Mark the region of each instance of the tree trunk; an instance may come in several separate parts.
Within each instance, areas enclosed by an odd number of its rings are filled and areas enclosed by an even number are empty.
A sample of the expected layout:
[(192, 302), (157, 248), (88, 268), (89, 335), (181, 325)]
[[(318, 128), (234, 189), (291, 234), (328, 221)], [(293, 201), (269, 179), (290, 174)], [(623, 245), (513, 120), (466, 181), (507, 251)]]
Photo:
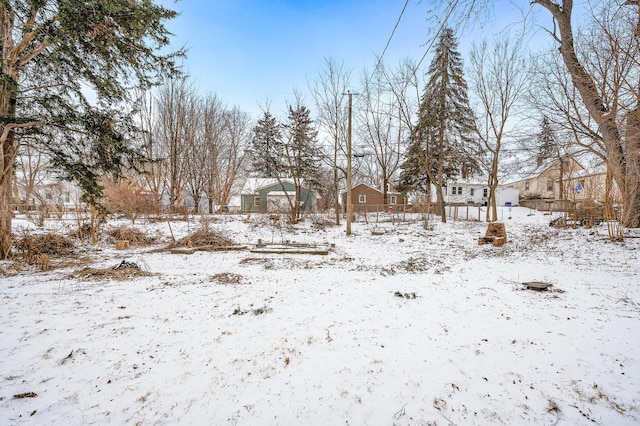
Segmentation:
[(626, 139), (628, 156), (627, 161), (627, 181), (626, 183), (628, 195), (625, 199), (623, 223), (628, 227), (635, 228), (640, 228), (640, 99), (639, 104), (634, 110), (630, 111), (627, 117)]
[(334, 139), (334, 150), (333, 163), (334, 181), (335, 209), (335, 214), (336, 226), (340, 226), (340, 211), (339, 207), (340, 205), (339, 182), (339, 176), (337, 164), (338, 146), (339, 142), (338, 135), (338, 126), (339, 125), (335, 124), (334, 129), (335, 134)]
[(576, 54), (571, 23), (573, 0), (563, 0), (561, 6), (550, 0), (534, 0), (551, 12), (557, 23), (561, 38), (560, 47), (560, 52), (574, 85), (578, 91), (590, 115), (597, 124), (602, 135), (607, 157), (607, 163), (611, 170), (622, 195), (624, 207), (623, 222), (624, 226), (636, 228), (640, 226), (640, 161), (637, 145), (637, 139), (627, 136), (626, 145), (622, 139), (615, 115), (603, 101), (596, 87), (593, 77), (589, 75)]
[[(11, 252), (12, 243), (11, 232), (12, 211), (11, 208), (11, 180), (10, 175), (5, 178), (3, 177), (0, 181), (0, 260), (4, 260), (8, 258)], [(5, 170), (3, 172), (11, 173), (11, 170)]]
[(442, 184), (440, 182), (436, 187), (436, 192), (437, 198), (438, 208), (440, 212), (442, 224), (447, 222), (446, 214), (446, 211), (443, 194)]
[(560, 156), (559, 161), (559, 194), (557, 198), (561, 200), (565, 199), (564, 198), (564, 177), (565, 173), (564, 166), (564, 157)]
[(14, 118), (16, 113), (17, 79), (3, 73), (0, 77), (2, 79), (0, 85), (0, 116), (3, 120), (0, 124), (0, 142), (2, 150), (0, 160), (0, 260), (7, 259), (11, 253), (12, 241), (11, 235), (12, 211), (12, 184), (15, 158), (17, 153), (17, 148), (14, 137), (14, 133), (10, 126), (5, 120)]
[(500, 143), (498, 143), (496, 150), (493, 154), (492, 163), (491, 174), (489, 180), (489, 194), (487, 206), (487, 215), (489, 214), (489, 210), (491, 210), (491, 221), (495, 223), (498, 219), (497, 210), (497, 206), (496, 189), (499, 183), (498, 177), (498, 173), (499, 159), (498, 155), (500, 147)]

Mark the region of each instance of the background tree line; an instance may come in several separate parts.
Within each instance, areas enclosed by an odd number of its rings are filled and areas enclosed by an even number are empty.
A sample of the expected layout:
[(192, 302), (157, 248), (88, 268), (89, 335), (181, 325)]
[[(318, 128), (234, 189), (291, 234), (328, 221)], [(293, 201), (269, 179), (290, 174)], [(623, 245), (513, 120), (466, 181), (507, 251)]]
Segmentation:
[[(215, 94), (200, 95), (194, 82), (177, 72), (174, 61), (182, 52), (166, 55), (156, 53), (169, 39), (161, 22), (175, 15), (172, 11), (150, 4), (142, 6), (134, 2), (58, 3), (17, 1), (0, 3), (3, 55), (0, 105), (2, 154), (0, 234), (2, 258), (10, 252), (11, 195), (15, 187), (34, 188), (33, 164), (46, 163), (81, 185), (84, 203), (99, 204), (105, 186), (115, 193), (132, 191), (155, 206), (165, 202), (169, 211), (182, 210), (188, 197), (196, 209), (204, 202), (209, 213), (226, 205), (244, 176), (259, 174), (314, 183), (339, 222), (338, 197), (345, 188), (347, 123), (346, 91), (354, 92), (353, 179), (379, 186), (386, 192), (388, 180), (398, 181), (403, 189), (427, 196), (433, 183), (442, 210), (442, 188), (459, 177), (483, 176), (489, 188), (488, 220), (496, 220), (495, 189), (508, 175), (508, 171), (544, 158), (561, 158), (567, 154), (597, 159), (606, 165), (610, 183), (615, 181), (623, 201), (624, 225), (640, 227), (640, 9), (635, 1), (592, 1), (581, 4), (579, 27), (572, 0), (535, 0), (532, 6), (551, 15), (554, 24), (548, 28), (549, 47), (529, 53), (526, 42), (532, 28), (526, 20), (491, 39), (474, 44), (466, 58), (460, 53), (455, 29), (465, 30), (460, 17), (483, 16), (492, 2), (448, 1), (430, 4), (434, 17), (445, 17), (427, 28), (433, 38), (420, 61), (409, 58), (393, 67), (376, 57), (375, 66), (356, 77), (345, 64), (330, 58), (309, 85), (313, 109), (299, 95), (281, 119), (267, 112), (257, 121), (236, 107), (227, 107)], [(133, 11), (139, 14), (141, 24), (133, 26), (124, 21)], [(88, 84), (100, 102), (89, 102), (82, 84)], [(421, 65), (428, 56), (432, 60), (426, 69)], [(124, 82), (137, 82), (138, 92)], [(266, 130), (275, 132), (270, 142)], [(39, 163), (38, 152), (47, 159)]]

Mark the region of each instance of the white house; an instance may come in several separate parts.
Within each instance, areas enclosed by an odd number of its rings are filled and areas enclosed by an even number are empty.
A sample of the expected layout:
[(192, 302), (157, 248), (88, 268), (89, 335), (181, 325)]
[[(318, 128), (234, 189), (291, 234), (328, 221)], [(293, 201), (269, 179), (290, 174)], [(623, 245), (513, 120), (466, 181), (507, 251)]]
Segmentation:
[[(489, 186), (485, 183), (459, 181), (450, 183), (443, 188), (443, 196), (446, 204), (475, 204), (486, 205), (488, 200), (489, 190)], [(498, 206), (517, 206), (519, 199), (519, 192), (517, 188), (509, 188), (499, 185), (496, 189), (496, 200)], [(431, 192), (432, 203), (437, 201), (436, 187), (432, 185)]]

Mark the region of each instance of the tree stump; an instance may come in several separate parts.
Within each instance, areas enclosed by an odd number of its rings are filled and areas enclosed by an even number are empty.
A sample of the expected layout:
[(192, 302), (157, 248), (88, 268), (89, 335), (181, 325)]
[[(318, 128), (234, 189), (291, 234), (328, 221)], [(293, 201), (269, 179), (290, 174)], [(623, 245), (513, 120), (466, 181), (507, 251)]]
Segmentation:
[(492, 243), (496, 247), (504, 245), (507, 241), (507, 236), (505, 227), (504, 223), (494, 223), (489, 223), (485, 236), (478, 238), (478, 244), (483, 245), (487, 243)]
[(129, 249), (130, 243), (129, 245), (129, 240), (116, 240), (116, 250), (122, 250)]

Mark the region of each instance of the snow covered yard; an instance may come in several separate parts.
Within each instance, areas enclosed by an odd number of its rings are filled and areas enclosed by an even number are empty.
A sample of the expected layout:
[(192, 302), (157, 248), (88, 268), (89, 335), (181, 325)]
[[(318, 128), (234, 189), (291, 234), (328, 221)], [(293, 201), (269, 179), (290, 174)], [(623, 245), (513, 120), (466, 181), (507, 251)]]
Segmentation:
[[(87, 248), (93, 267), (108, 268), (126, 259), (152, 274), (122, 281), (73, 277), (74, 267), (46, 272), (14, 271), (8, 262), (0, 263), (0, 424), (53, 424), (378, 425), (529, 425), (634, 425), (640, 422), (640, 233), (631, 233), (624, 243), (609, 243), (605, 227), (558, 230), (547, 226), (551, 217), (515, 207), (505, 221), (509, 240), (503, 247), (479, 246), (476, 239), (486, 231), (486, 223), (432, 221), (428, 230), (418, 218), (407, 222), (354, 223), (352, 237), (344, 236), (344, 226), (315, 229), (310, 223), (281, 228), (260, 217), (226, 217), (212, 221), (208, 227), (243, 245), (284, 240), (336, 244), (328, 255), (261, 254), (244, 251), (197, 252), (189, 255), (153, 250), (167, 245), (168, 225), (162, 222), (135, 225), (149, 234), (163, 234), (164, 242), (154, 247), (117, 251), (106, 243), (103, 249)], [(177, 239), (201, 226), (196, 222), (170, 224)], [(520, 284), (528, 280), (553, 283), (549, 292), (531, 291)]]

